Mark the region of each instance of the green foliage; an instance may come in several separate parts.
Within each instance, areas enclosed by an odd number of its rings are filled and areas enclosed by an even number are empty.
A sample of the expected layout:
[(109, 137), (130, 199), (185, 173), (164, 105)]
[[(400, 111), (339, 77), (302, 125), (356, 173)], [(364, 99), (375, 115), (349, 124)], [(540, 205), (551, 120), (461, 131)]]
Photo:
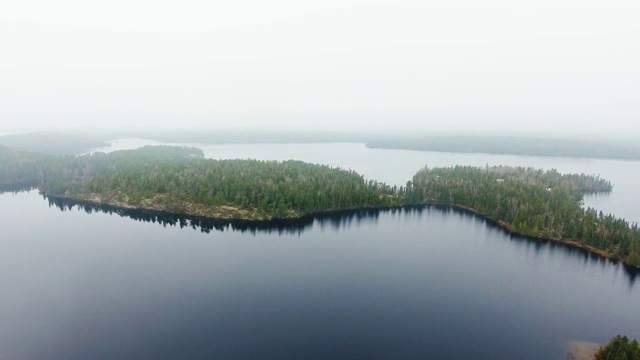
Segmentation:
[(631, 340), (626, 336), (617, 335), (606, 345), (600, 348), (595, 357), (596, 360), (640, 360), (640, 345), (637, 340)]
[[(403, 187), (392, 187), (363, 177), (352, 171), (294, 161), (218, 160), (205, 159), (201, 150), (187, 147), (151, 146), (133, 150), (77, 156), (56, 156), (23, 152), (0, 146), (0, 189), (11, 189), (15, 185), (28, 188), (37, 185), (44, 194), (110, 203), (114, 205), (146, 208), (215, 217), (219, 216), (258, 219), (301, 216), (309, 213), (357, 208), (429, 203), (455, 204), (471, 208), (503, 223), (509, 230), (532, 236), (575, 241), (607, 252), (611, 257), (620, 258), (633, 265), (640, 266), (640, 232), (637, 225), (592, 209), (584, 209), (579, 205), (584, 192), (611, 191), (611, 183), (599, 177), (581, 174), (563, 175), (554, 170), (545, 171), (528, 168), (496, 167), (479, 168), (458, 166), (450, 168), (422, 169)], [(225, 213), (208, 211), (211, 209), (228, 209)]]
[(60, 194), (54, 187), (62, 182), (67, 190), (72, 190), (95, 178), (112, 172), (138, 168), (155, 164), (167, 164), (203, 158), (203, 154), (200, 149), (187, 147), (157, 146), (147, 146), (134, 150), (116, 151), (108, 154), (98, 153), (82, 156), (59, 156), (51, 159), (49, 163), (40, 164), (43, 174), (40, 187), (44, 193)]
[(630, 256), (633, 261), (638, 261), (635, 254), (640, 247), (640, 232), (636, 224), (631, 224), (625, 220), (598, 212), (594, 208), (583, 209), (580, 205), (583, 193), (597, 191), (609, 191), (613, 188), (609, 182), (597, 176), (582, 175), (562, 175), (555, 170), (545, 171), (530, 168), (496, 167), (482, 168), (458, 166), (450, 168), (423, 169), (414, 176), (411, 201), (418, 203), (423, 202), (461, 205), (475, 210), (492, 218), (503, 222), (510, 230), (531, 236), (574, 241), (607, 251), (612, 257), (626, 258)]
[(38, 183), (42, 176), (42, 168), (38, 165), (48, 162), (51, 158), (45, 155), (41, 155), (16, 151), (7, 147), (0, 146), (0, 185), (4, 185), (24, 183)]
[(398, 189), (376, 181), (365, 181), (363, 177), (355, 172), (297, 161), (215, 160), (205, 159), (201, 150), (187, 147), (149, 146), (135, 150), (119, 151), (107, 154), (99, 153), (83, 156), (50, 156), (21, 153), (8, 149), (0, 149), (0, 168), (16, 170), (1, 172), (7, 183), (29, 180), (37, 182), (41, 191), (46, 194), (137, 207), (144, 207), (176, 212), (194, 212), (213, 216), (219, 213), (207, 212), (206, 208), (229, 208), (228, 217), (270, 218), (299, 216), (307, 213), (365, 207), (404, 205), (405, 188)]
[(72, 190), (72, 197), (86, 197), (94, 193), (125, 198), (130, 205), (135, 206), (137, 202), (152, 198), (156, 195), (166, 196), (176, 203), (202, 204), (208, 206), (222, 206), (227, 205), (256, 211), (266, 218), (297, 216), (307, 213), (360, 207), (402, 205), (404, 200), (388, 186), (374, 181), (366, 182), (360, 174), (350, 171), (295, 161), (219, 160), (199, 159), (186, 162), (156, 164), (114, 171), (97, 177)]
[(640, 267), (640, 254), (636, 252), (633, 252), (629, 254), (627, 258), (627, 262), (628, 264)]
[(185, 147), (157, 146), (153, 147), (149, 146), (134, 150), (118, 151), (107, 154), (99, 153), (82, 156), (58, 155), (49, 155), (19, 151), (6, 147), (0, 146), (0, 185), (7, 184), (14, 184), (26, 182), (38, 184), (46, 192), (59, 192), (52, 189), (61, 187), (65, 188), (94, 177), (114, 171), (161, 163), (170, 163), (200, 158), (204, 156), (200, 149)]

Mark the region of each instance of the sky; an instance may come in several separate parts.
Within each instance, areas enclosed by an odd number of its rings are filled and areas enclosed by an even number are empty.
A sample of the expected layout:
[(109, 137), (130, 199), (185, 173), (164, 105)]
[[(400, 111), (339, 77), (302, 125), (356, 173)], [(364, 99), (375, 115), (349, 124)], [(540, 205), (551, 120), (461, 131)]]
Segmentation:
[(390, 131), (399, 130), (507, 132), (561, 134), (640, 134), (640, 1), (515, 0), (498, 2), (463, 1), (347, 0), (301, 1), (280, 0), (180, 1), (117, 0), (101, 2), (67, 0), (51, 1), (4, 1), (0, 8), (0, 133), (49, 129), (150, 129), (251, 128)]

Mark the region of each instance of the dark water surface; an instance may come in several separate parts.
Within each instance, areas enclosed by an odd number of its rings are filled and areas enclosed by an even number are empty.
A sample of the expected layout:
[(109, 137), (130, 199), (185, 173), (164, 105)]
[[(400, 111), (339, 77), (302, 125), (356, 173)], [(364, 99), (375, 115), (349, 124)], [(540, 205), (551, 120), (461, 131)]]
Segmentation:
[(577, 340), (604, 342), (619, 332), (640, 338), (640, 317), (636, 315), (640, 292), (637, 277), (622, 266), (561, 246), (511, 237), (472, 215), (434, 208), (354, 213), (284, 225), (239, 228), (206, 226), (187, 220), (163, 218), (164, 227), (152, 215), (110, 214), (97, 209), (60, 208), (35, 192), (0, 195), (0, 284), (0, 357), (10, 359), (174, 359), (178, 358), (255, 359), (331, 358), (360, 359), (562, 359), (567, 342)]
[[(293, 222), (253, 225), (203, 221), (139, 212), (125, 212), (53, 202), (33, 192), (0, 194), (0, 359), (437, 359), (564, 359), (567, 343), (578, 340), (603, 343), (618, 333), (640, 338), (640, 287), (637, 274), (621, 265), (564, 246), (512, 237), (475, 216), (449, 210), (431, 208), (388, 211), (363, 211)], [(640, 197), (634, 174), (640, 174), (638, 162), (466, 154), (450, 154), (368, 149), (361, 144), (204, 146), (207, 156), (217, 158), (297, 159), (351, 168), (369, 177), (401, 186), (425, 163), (431, 166), (502, 164), (555, 168), (561, 171), (598, 173), (616, 183), (612, 194), (587, 198), (586, 203), (637, 221), (640, 215), (635, 205)], [(136, 147), (124, 141), (118, 147)]]

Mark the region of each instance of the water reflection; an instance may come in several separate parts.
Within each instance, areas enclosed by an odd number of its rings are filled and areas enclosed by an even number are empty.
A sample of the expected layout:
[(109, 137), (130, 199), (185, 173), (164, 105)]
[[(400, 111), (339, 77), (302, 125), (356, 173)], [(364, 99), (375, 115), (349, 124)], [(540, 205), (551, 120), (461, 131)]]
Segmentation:
[[(125, 209), (111, 206), (45, 196), (48, 201), (50, 207), (55, 207), (62, 211), (67, 211), (76, 208), (84, 211), (88, 214), (98, 212), (130, 218), (137, 221), (151, 223), (156, 223), (163, 226), (190, 228), (206, 233), (214, 231), (235, 231), (254, 234), (259, 233), (286, 235), (299, 235), (312, 228), (316, 224), (321, 228), (328, 227), (338, 231), (354, 226), (360, 226), (368, 224), (375, 224), (382, 213), (388, 213), (405, 216), (412, 215), (420, 215), (425, 211), (436, 211), (442, 215), (445, 220), (453, 215), (458, 216), (465, 220), (481, 222), (488, 230), (497, 231), (507, 236), (509, 240), (527, 247), (533, 247), (536, 257), (547, 251), (561, 251), (570, 256), (583, 258), (585, 263), (604, 266), (608, 263), (618, 264), (618, 261), (611, 260), (583, 249), (560, 243), (539, 238), (511, 234), (501, 227), (494, 221), (483, 216), (465, 210), (443, 205), (410, 206), (402, 208), (349, 210), (311, 215), (296, 219), (281, 219), (266, 221), (251, 221), (216, 219), (192, 216), (180, 216), (165, 212), (135, 209)], [(640, 269), (622, 264), (632, 287), (640, 275)]]
[[(575, 257), (583, 257), (585, 264), (590, 263), (593, 265), (599, 265), (603, 267), (608, 263), (618, 265), (619, 262), (602, 256), (581, 248), (574, 247), (567, 244), (539, 238), (520, 235), (512, 234), (500, 226), (493, 220), (484, 216), (465, 210), (445, 205), (425, 205), (426, 209), (434, 209), (441, 212), (446, 216), (456, 214), (464, 218), (469, 216), (475, 220), (484, 223), (488, 227), (504, 234), (512, 241), (527, 246), (533, 246), (535, 254), (539, 255), (547, 250), (554, 251), (564, 251), (565, 254)], [(640, 277), (640, 269), (635, 267), (624, 264), (620, 264), (628, 276), (630, 288), (634, 285), (638, 277)]]
[(22, 192), (26, 192), (37, 188), (37, 182), (24, 181), (26, 182), (13, 183), (9, 184), (0, 184), (0, 194), (5, 193), (11, 193), (16, 194)]
[(183, 216), (159, 211), (136, 209), (127, 209), (111, 206), (54, 197), (44, 196), (50, 207), (55, 207), (62, 211), (67, 211), (76, 208), (84, 211), (88, 214), (99, 212), (130, 218), (137, 221), (151, 223), (157, 223), (165, 227), (169, 226), (199, 230), (204, 233), (209, 233), (214, 230), (219, 231), (238, 231), (244, 233), (270, 233), (298, 235), (311, 228), (314, 224), (318, 224), (321, 228), (328, 227), (338, 230), (357, 225), (376, 222), (381, 212), (400, 213), (404, 214), (413, 213), (422, 213), (423, 206), (383, 209), (369, 209), (349, 210), (327, 213), (320, 213), (296, 219), (280, 219), (265, 221), (255, 221), (216, 219), (193, 216)]

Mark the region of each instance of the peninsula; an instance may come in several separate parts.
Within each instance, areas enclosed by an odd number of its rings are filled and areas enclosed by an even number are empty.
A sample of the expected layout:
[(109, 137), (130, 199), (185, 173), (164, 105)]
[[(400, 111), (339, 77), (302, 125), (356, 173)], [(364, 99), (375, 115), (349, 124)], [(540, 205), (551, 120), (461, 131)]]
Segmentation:
[(125, 208), (141, 209), (208, 218), (256, 221), (302, 217), (312, 214), (366, 208), (381, 208), (430, 204), (451, 206), (485, 216), (510, 233), (569, 244), (630, 265), (640, 266), (640, 231), (637, 225), (620, 218), (580, 206), (584, 192), (612, 191), (612, 184), (596, 175), (561, 174), (555, 170), (546, 171), (519, 167), (473, 167), (457, 166), (448, 168), (422, 169), (404, 186), (398, 187), (367, 179), (353, 171), (297, 161), (220, 160), (205, 159), (201, 149), (186, 147), (148, 146), (138, 149), (78, 156), (56, 156), (31, 153), (0, 147), (0, 185), (27, 185), (38, 187), (42, 194), (52, 197)]
[(592, 208), (584, 209), (581, 205), (583, 194), (589, 192), (612, 191), (612, 185), (607, 181), (597, 176), (581, 174), (561, 174), (555, 170), (546, 171), (532, 168), (498, 166), (481, 168), (464, 166), (456, 166), (447, 168), (422, 169), (414, 176), (413, 181), (407, 184), (414, 203), (437, 204), (455, 207), (476, 213), (491, 219), (510, 233), (560, 242), (585, 249), (615, 260), (619, 260), (631, 265), (640, 266), (640, 231), (637, 224), (632, 224), (611, 214), (604, 214)]

